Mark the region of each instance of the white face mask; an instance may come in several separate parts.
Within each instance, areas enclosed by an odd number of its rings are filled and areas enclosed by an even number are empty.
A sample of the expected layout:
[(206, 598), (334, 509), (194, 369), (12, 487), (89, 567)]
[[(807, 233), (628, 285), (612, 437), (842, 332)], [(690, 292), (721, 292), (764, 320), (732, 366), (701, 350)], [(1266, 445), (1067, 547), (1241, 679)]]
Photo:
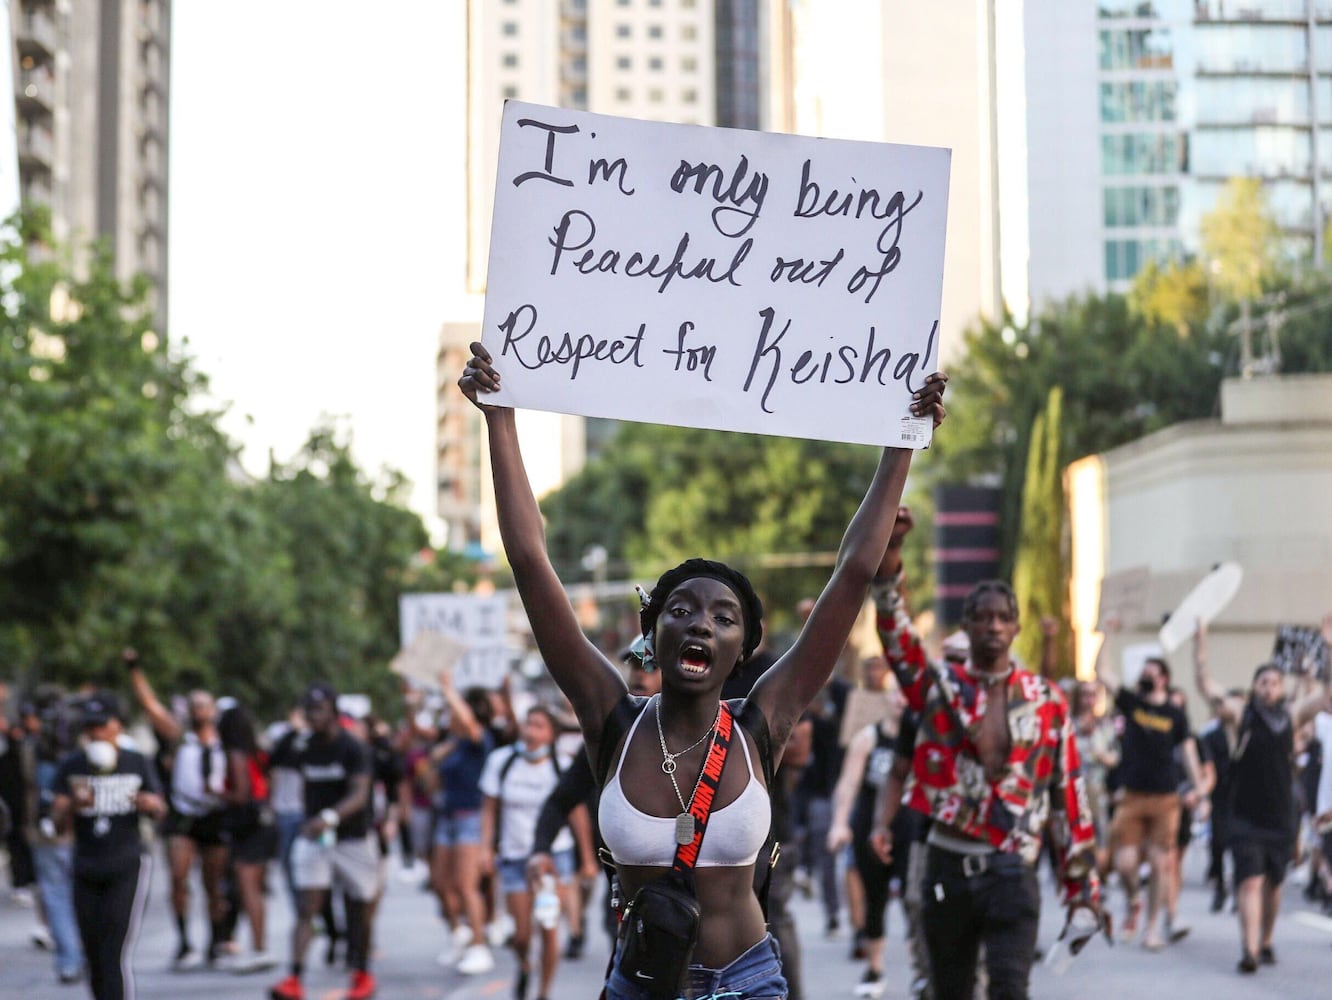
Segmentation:
[(90, 765), (99, 772), (107, 773), (115, 768), (118, 757), (118, 751), (114, 743), (102, 740), (95, 740), (88, 743), (85, 751)]

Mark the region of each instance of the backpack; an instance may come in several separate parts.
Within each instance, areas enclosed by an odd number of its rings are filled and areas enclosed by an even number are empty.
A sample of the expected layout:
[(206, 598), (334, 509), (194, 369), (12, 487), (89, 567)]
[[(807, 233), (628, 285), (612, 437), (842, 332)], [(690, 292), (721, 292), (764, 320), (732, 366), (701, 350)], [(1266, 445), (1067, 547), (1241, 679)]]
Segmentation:
[[(517, 761), (522, 755), (515, 745), (511, 754), (501, 767), (496, 784), (501, 794), (496, 798), (502, 798), (504, 781), (507, 775)], [(559, 763), (556, 748), (552, 743), (548, 757), (556, 775), (557, 783), (563, 773)], [(496, 813), (495, 844), (500, 844), (502, 833), (502, 824), (503, 810), (499, 809)]]

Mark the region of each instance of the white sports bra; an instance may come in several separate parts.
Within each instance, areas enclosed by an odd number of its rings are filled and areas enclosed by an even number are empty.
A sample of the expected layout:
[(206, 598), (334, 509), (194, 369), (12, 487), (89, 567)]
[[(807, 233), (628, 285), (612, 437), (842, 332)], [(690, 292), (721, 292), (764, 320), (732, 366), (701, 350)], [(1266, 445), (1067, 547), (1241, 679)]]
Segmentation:
[[(674, 817), (657, 817), (643, 812), (626, 799), (620, 781), (620, 770), (639, 723), (654, 707), (650, 700), (630, 728), (614, 774), (604, 787), (599, 800), (598, 819), (602, 837), (617, 865), (671, 868), (676, 850)], [(749, 771), (749, 781), (739, 797), (727, 806), (712, 811), (696, 864), (697, 868), (746, 866), (754, 863), (768, 835), (771, 822), (771, 803), (767, 792), (756, 779), (742, 728), (737, 722), (733, 727)]]

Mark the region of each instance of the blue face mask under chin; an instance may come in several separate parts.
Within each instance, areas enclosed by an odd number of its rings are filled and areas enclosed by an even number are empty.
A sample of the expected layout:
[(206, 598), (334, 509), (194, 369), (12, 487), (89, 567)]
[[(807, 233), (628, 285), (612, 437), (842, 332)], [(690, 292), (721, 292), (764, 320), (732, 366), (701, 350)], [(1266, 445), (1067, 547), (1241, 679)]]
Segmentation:
[(535, 762), (543, 759), (549, 754), (550, 746), (546, 745), (535, 748), (529, 748), (524, 741), (519, 741), (516, 746), (519, 753), (529, 762)]

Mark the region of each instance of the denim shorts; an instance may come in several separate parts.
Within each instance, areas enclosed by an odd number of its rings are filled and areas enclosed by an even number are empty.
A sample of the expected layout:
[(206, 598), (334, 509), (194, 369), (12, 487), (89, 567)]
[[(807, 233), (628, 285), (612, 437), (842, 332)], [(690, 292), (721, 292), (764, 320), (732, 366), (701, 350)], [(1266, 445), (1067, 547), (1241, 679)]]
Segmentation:
[[(780, 947), (770, 934), (722, 969), (712, 969), (699, 965), (691, 965), (689, 973), (690, 996), (695, 1000), (786, 1000), (789, 989), (782, 973)], [(650, 994), (638, 984), (628, 979), (620, 972), (618, 948), (617, 956), (605, 989), (606, 1000), (650, 1000)]]
[(436, 820), (434, 835), (435, 846), (448, 847), (475, 845), (481, 844), (481, 814), (479, 810), (461, 810), (450, 815), (442, 814)]
[[(512, 860), (500, 859), (498, 869), (501, 891), (505, 895), (530, 891), (526, 873), (528, 858)], [(562, 883), (571, 880), (575, 870), (575, 858), (573, 848), (555, 852), (552, 856), (556, 872), (557, 881)]]

